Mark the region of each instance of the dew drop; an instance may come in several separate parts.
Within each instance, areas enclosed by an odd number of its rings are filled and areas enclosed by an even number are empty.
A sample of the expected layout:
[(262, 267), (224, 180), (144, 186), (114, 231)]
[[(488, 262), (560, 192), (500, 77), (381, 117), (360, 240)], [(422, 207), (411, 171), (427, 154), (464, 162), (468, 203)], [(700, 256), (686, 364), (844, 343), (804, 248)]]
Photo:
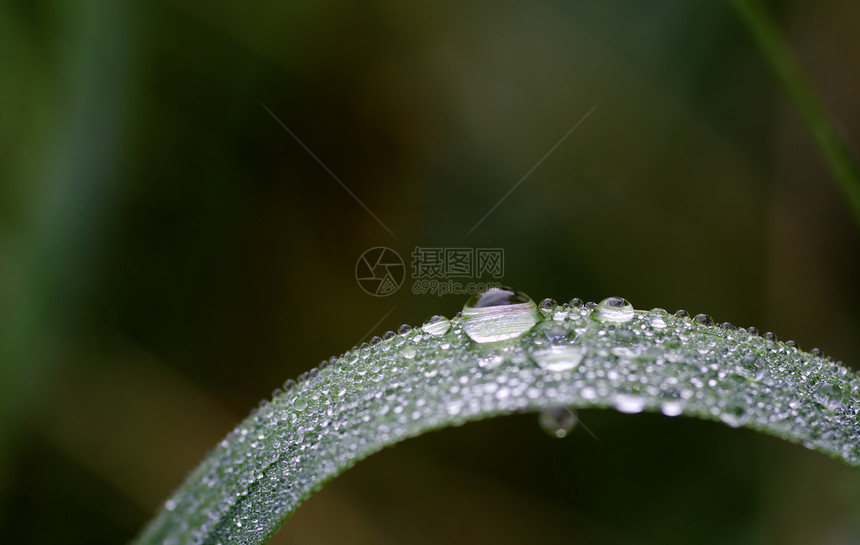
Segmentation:
[(696, 322), (702, 325), (711, 326), (715, 325), (715, 322), (712, 317), (707, 314), (698, 314), (692, 319)]
[(450, 328), (450, 323), (448, 319), (440, 315), (434, 315), (424, 322), (422, 327), (423, 331), (433, 336), (440, 336), (447, 332)]
[(595, 316), (602, 322), (624, 323), (631, 320), (634, 316), (634, 310), (632, 304), (623, 298), (619, 297), (609, 297), (599, 303), (595, 312)]
[(683, 404), (678, 401), (666, 401), (661, 404), (660, 407), (661, 412), (666, 416), (673, 417), (680, 415), (683, 411)]
[(549, 312), (555, 309), (558, 305), (554, 299), (550, 298), (546, 298), (541, 301), (539, 308), (545, 312)]
[(566, 346), (554, 346), (534, 351), (532, 356), (539, 367), (550, 372), (562, 372), (571, 370), (577, 367), (583, 359), (586, 353), (586, 349), (578, 346)]
[(734, 407), (724, 410), (719, 416), (720, 421), (733, 428), (739, 428), (748, 422), (748, 416), (743, 408), (744, 407)]
[(542, 429), (552, 437), (559, 438), (564, 438), (572, 431), (578, 422), (578, 416), (575, 410), (567, 407), (554, 407), (542, 411), (539, 416), (539, 423)]
[(762, 379), (764, 377), (766, 370), (761, 360), (753, 355), (746, 355), (735, 366), (735, 372), (738, 374), (757, 381)]
[(652, 317), (649, 322), (652, 327), (658, 329), (662, 329), (667, 327), (666, 323), (662, 316), (657, 315)]
[(617, 394), (612, 401), (612, 406), (621, 412), (631, 414), (641, 413), (646, 404), (646, 399), (640, 396), (628, 394)]
[(504, 357), (498, 354), (493, 354), (478, 360), (479, 367), (490, 369), (496, 368), (504, 362)]
[(538, 317), (537, 308), (534, 302), (525, 294), (510, 288), (500, 287), (493, 287), (469, 299), (462, 310), (463, 317), (462, 326), (466, 334), (475, 342), (482, 343), (501, 341), (518, 337), (530, 329), (537, 323)]
[(815, 399), (820, 403), (830, 409), (835, 410), (843, 406), (842, 391), (838, 386), (824, 381), (817, 389), (815, 393)]
[(535, 344), (543, 344), (543, 339), (545, 339), (551, 343), (554, 344), (565, 342), (568, 340), (569, 331), (565, 328), (558, 324), (553, 322), (544, 322), (541, 331), (542, 335), (538, 335), (535, 340)]

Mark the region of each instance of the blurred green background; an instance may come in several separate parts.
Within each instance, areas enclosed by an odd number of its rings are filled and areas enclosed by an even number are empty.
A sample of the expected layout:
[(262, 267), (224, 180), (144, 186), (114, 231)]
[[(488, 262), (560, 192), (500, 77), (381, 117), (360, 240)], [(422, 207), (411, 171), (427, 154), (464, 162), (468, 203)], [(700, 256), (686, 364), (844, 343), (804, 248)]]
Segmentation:
[[(860, 236), (827, 166), (737, 16), (726, 2), (406, 2), (382, 1), (206, 2), (195, 0), (128, 2), (6, 0), (0, 9), (0, 534), (3, 543), (121, 543), (130, 539), (205, 453), (275, 387), (366, 338), (437, 313), (455, 315), (466, 297), (413, 295), (408, 284), (389, 297), (371, 298), (354, 281), (355, 260), (367, 248), (388, 245), (407, 259), (414, 246), (505, 248), (505, 281), (539, 299), (626, 297), (638, 308), (682, 308), (796, 340), (857, 368), (860, 363)], [(387, 450), (347, 472), (304, 505), (276, 537), (274, 543), (719, 543), (860, 543), (860, 477), (824, 456), (755, 433), (679, 418), (585, 410), (580, 416), (600, 442), (580, 429), (564, 440), (549, 439), (527, 414), (430, 434)], [(860, 150), (860, 4), (793, 0), (769, 6), (849, 147)], [(597, 102), (601, 105), (467, 238), (467, 231)], [(397, 235), (393, 238), (268, 114), (266, 106)]]

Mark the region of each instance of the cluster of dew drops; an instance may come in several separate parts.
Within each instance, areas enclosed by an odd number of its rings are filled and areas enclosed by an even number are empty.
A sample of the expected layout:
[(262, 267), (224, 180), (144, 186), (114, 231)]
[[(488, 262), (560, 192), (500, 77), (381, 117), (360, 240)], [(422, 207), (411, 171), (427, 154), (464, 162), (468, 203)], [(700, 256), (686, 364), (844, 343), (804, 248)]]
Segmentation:
[[(638, 315), (630, 302), (621, 297), (608, 297), (599, 303), (587, 302), (575, 297), (568, 303), (559, 305), (555, 300), (547, 298), (537, 304), (523, 292), (507, 287), (494, 287), (471, 297), (460, 312), (451, 320), (439, 315), (430, 316), (420, 328), (420, 333), (439, 338), (456, 325), (476, 344), (505, 342), (523, 336), (542, 322), (559, 322), (590, 317), (604, 324), (617, 326), (631, 321)], [(663, 309), (656, 308), (645, 314), (650, 328), (661, 331), (672, 318), (684, 320), (689, 328), (690, 323), (721, 329), (730, 340), (732, 331), (773, 343), (779, 340), (775, 334), (768, 332), (760, 334), (755, 327), (739, 328), (727, 322), (718, 325), (708, 314), (693, 315), (681, 309), (671, 315)], [(555, 373), (571, 371), (581, 364), (588, 350), (575, 344), (541, 346), (531, 352), (531, 358), (541, 369)], [(855, 375), (848, 388), (829, 381), (819, 381), (811, 393), (816, 402), (831, 410), (839, 410), (851, 398), (860, 399), (860, 385)], [(551, 437), (562, 438), (568, 435), (580, 421), (574, 407), (556, 406), (542, 410), (538, 418), (540, 426)], [(620, 412), (639, 413), (646, 407), (645, 397), (618, 393), (611, 404)], [(734, 365), (734, 373), (759, 381), (766, 372), (764, 364), (758, 358), (747, 358)], [(373, 337), (369, 342), (353, 348), (353, 353), (411, 333), (413, 328), (405, 323), (396, 332), (390, 331), (381, 337)], [(314, 377), (331, 362), (325, 361), (320, 366), (301, 375), (297, 381), (288, 380), (282, 389), (274, 390), (273, 397), (290, 391), (299, 383)], [(717, 415), (725, 423), (736, 428), (746, 422), (738, 407)], [(683, 413), (683, 400), (667, 400), (658, 407), (665, 416), (677, 416)], [(798, 361), (799, 348), (794, 341), (786, 341), (780, 346)], [(405, 358), (414, 358), (416, 348), (408, 343), (399, 350)], [(808, 353), (832, 364), (817, 348)], [(835, 366), (843, 376), (851, 373), (837, 362)], [(860, 424), (860, 410), (853, 416)], [(619, 353), (627, 349), (617, 348)]]
[[(539, 409), (539, 424), (551, 437), (566, 437), (578, 424), (588, 432), (571, 405), (614, 408), (627, 414), (657, 409), (668, 417), (684, 414), (708, 417), (734, 427), (760, 425), (808, 446), (839, 454), (855, 466), (860, 466), (860, 377), (814, 350), (802, 353), (794, 342), (779, 342), (773, 334), (721, 324), (703, 314), (692, 317), (682, 309), (673, 315), (662, 309), (636, 311), (626, 299), (612, 296), (598, 303), (585, 303), (578, 298), (561, 305), (548, 298), (536, 305), (527, 295), (512, 288), (495, 287), (471, 297), (456, 317), (432, 316), (417, 330), (405, 325), (328, 361), (274, 391), (272, 401), (265, 400), (251, 418), (222, 442), (215, 461), (201, 475), (200, 487), (183, 502), (182, 512), (202, 512), (197, 504), (232, 505), (236, 500), (229, 486), (214, 487), (223, 480), (246, 486), (241, 494), (263, 494), (263, 489), (249, 486), (261, 478), (272, 479), (279, 491), (276, 500), (265, 498), (257, 511), (236, 513), (235, 528), (263, 528), (263, 521), (277, 519), (287, 499), (294, 505), (318, 483), (311, 475), (324, 476), (348, 465), (386, 437), (405, 437), (413, 428), (409, 422), (423, 419), (427, 427), (467, 421), (469, 415)], [(299, 424), (287, 433), (264, 434), (274, 417), (277, 425), (298, 421), (298, 413), (319, 415), (318, 429)], [(331, 393), (299, 389), (324, 371), (342, 379), (329, 382)], [(236, 462), (246, 461), (247, 449), (231, 445), (247, 441), (246, 446), (259, 451), (252, 471), (232, 473)], [(404, 392), (418, 390), (452, 396), (434, 403), (396, 393), (398, 379)], [(345, 449), (307, 461), (322, 440), (332, 440)], [(374, 414), (381, 415), (375, 433), (362, 436)], [(423, 375), (405, 371), (409, 363), (422, 366)], [(214, 524), (218, 518), (209, 513), (200, 525)], [(180, 505), (172, 499), (165, 506), (171, 513)], [(347, 413), (361, 420), (361, 424), (342, 418)], [(347, 401), (331, 404), (330, 399), (343, 396)], [(277, 462), (279, 471), (266, 471)], [(394, 382), (380, 382), (387, 374)], [(437, 383), (418, 385), (424, 379)], [(459, 359), (454, 352), (470, 356)]]

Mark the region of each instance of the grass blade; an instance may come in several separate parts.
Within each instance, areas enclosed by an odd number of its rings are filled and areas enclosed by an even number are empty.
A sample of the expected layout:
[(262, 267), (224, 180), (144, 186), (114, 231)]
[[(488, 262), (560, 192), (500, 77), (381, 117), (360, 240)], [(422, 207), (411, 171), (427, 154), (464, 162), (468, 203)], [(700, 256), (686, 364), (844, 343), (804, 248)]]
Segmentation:
[(287, 391), (266, 402), (229, 434), (174, 494), (138, 539), (139, 544), (231, 543), (256, 544), (265, 542), (301, 503), (328, 480), (380, 449), (430, 430), (504, 414), (565, 406), (614, 408), (623, 412), (659, 411), (672, 416), (680, 414), (758, 430), (814, 449), (855, 467), (860, 467), (860, 376), (820, 356), (801, 351), (797, 347), (739, 329), (714, 326), (705, 315), (693, 319), (671, 315), (659, 309), (634, 312), (630, 306), (601, 313), (604, 306), (561, 306), (534, 311), (535, 325), (520, 336), (498, 342), (476, 343), (463, 331), (464, 317), (398, 333), (330, 360)]

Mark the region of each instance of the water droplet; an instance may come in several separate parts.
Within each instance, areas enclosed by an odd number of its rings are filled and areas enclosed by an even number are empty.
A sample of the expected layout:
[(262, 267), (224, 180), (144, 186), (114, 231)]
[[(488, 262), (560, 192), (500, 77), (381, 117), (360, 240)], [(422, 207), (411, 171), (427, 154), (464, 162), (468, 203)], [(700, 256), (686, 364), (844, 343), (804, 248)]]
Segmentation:
[(579, 298), (574, 298), (570, 300), (569, 305), (573, 308), (581, 308), (584, 304), (584, 302)]
[(577, 367), (583, 359), (586, 353), (586, 349), (578, 346), (562, 345), (536, 350), (532, 355), (539, 367), (550, 372), (562, 372), (571, 370)]
[(616, 408), (618, 411), (630, 414), (640, 413), (645, 408), (646, 402), (645, 398), (637, 395), (625, 394), (617, 394), (612, 401), (612, 406)]
[(550, 298), (546, 298), (541, 301), (539, 308), (545, 312), (549, 312), (555, 309), (557, 305), (557, 303), (554, 299)]
[(736, 428), (740, 427), (747, 423), (748, 417), (743, 407), (732, 407), (724, 410), (719, 416), (719, 420), (731, 427)]
[(675, 312), (674, 316), (680, 318), (689, 318), (689, 314), (686, 310), (680, 309), (679, 310)]
[(407, 324), (404, 324), (399, 327), (398, 332), (401, 335), (405, 335), (411, 332), (412, 331), (412, 327)]
[(569, 338), (570, 331), (556, 323), (547, 321), (542, 323), (539, 332), (543, 335), (537, 335), (535, 339), (535, 345), (544, 345), (544, 338), (552, 344), (559, 344), (567, 342)]
[(603, 322), (607, 322), (622, 323), (631, 320), (634, 316), (634, 310), (632, 304), (626, 300), (620, 297), (609, 297), (599, 303), (595, 312), (597, 319)]
[(766, 371), (765, 367), (761, 360), (753, 355), (747, 355), (740, 359), (738, 363), (735, 366), (735, 372), (738, 374), (758, 381), (762, 379)]
[(479, 358), (478, 363), (479, 367), (490, 369), (496, 368), (504, 362), (504, 358), (498, 354), (493, 354), (486, 357)]
[(668, 327), (663, 317), (659, 315), (653, 316), (650, 320), (650, 324), (653, 328), (662, 329)]
[(666, 416), (673, 417), (680, 415), (683, 411), (683, 404), (679, 401), (668, 401), (661, 403), (660, 408), (661, 412)]
[(716, 325), (712, 317), (707, 314), (698, 314), (692, 319), (696, 322), (703, 325), (710, 326)]
[(506, 287), (493, 287), (469, 299), (462, 311), (463, 315), (462, 328), (474, 342), (483, 343), (500, 341), (518, 337), (530, 329), (536, 324), (538, 319), (536, 305), (528, 296), (521, 292)]
[(815, 398), (818, 402), (830, 409), (833, 410), (840, 408), (843, 404), (843, 396), (842, 391), (838, 386), (828, 382), (824, 382), (816, 389)]
[(568, 435), (578, 422), (578, 416), (575, 410), (567, 407), (554, 407), (542, 411), (539, 416), (539, 423), (542, 429), (552, 437), (559, 438), (563, 438)]
[(448, 319), (440, 315), (434, 315), (424, 322), (422, 329), (427, 333), (434, 336), (440, 336), (447, 332), (450, 328), (450, 323)]

